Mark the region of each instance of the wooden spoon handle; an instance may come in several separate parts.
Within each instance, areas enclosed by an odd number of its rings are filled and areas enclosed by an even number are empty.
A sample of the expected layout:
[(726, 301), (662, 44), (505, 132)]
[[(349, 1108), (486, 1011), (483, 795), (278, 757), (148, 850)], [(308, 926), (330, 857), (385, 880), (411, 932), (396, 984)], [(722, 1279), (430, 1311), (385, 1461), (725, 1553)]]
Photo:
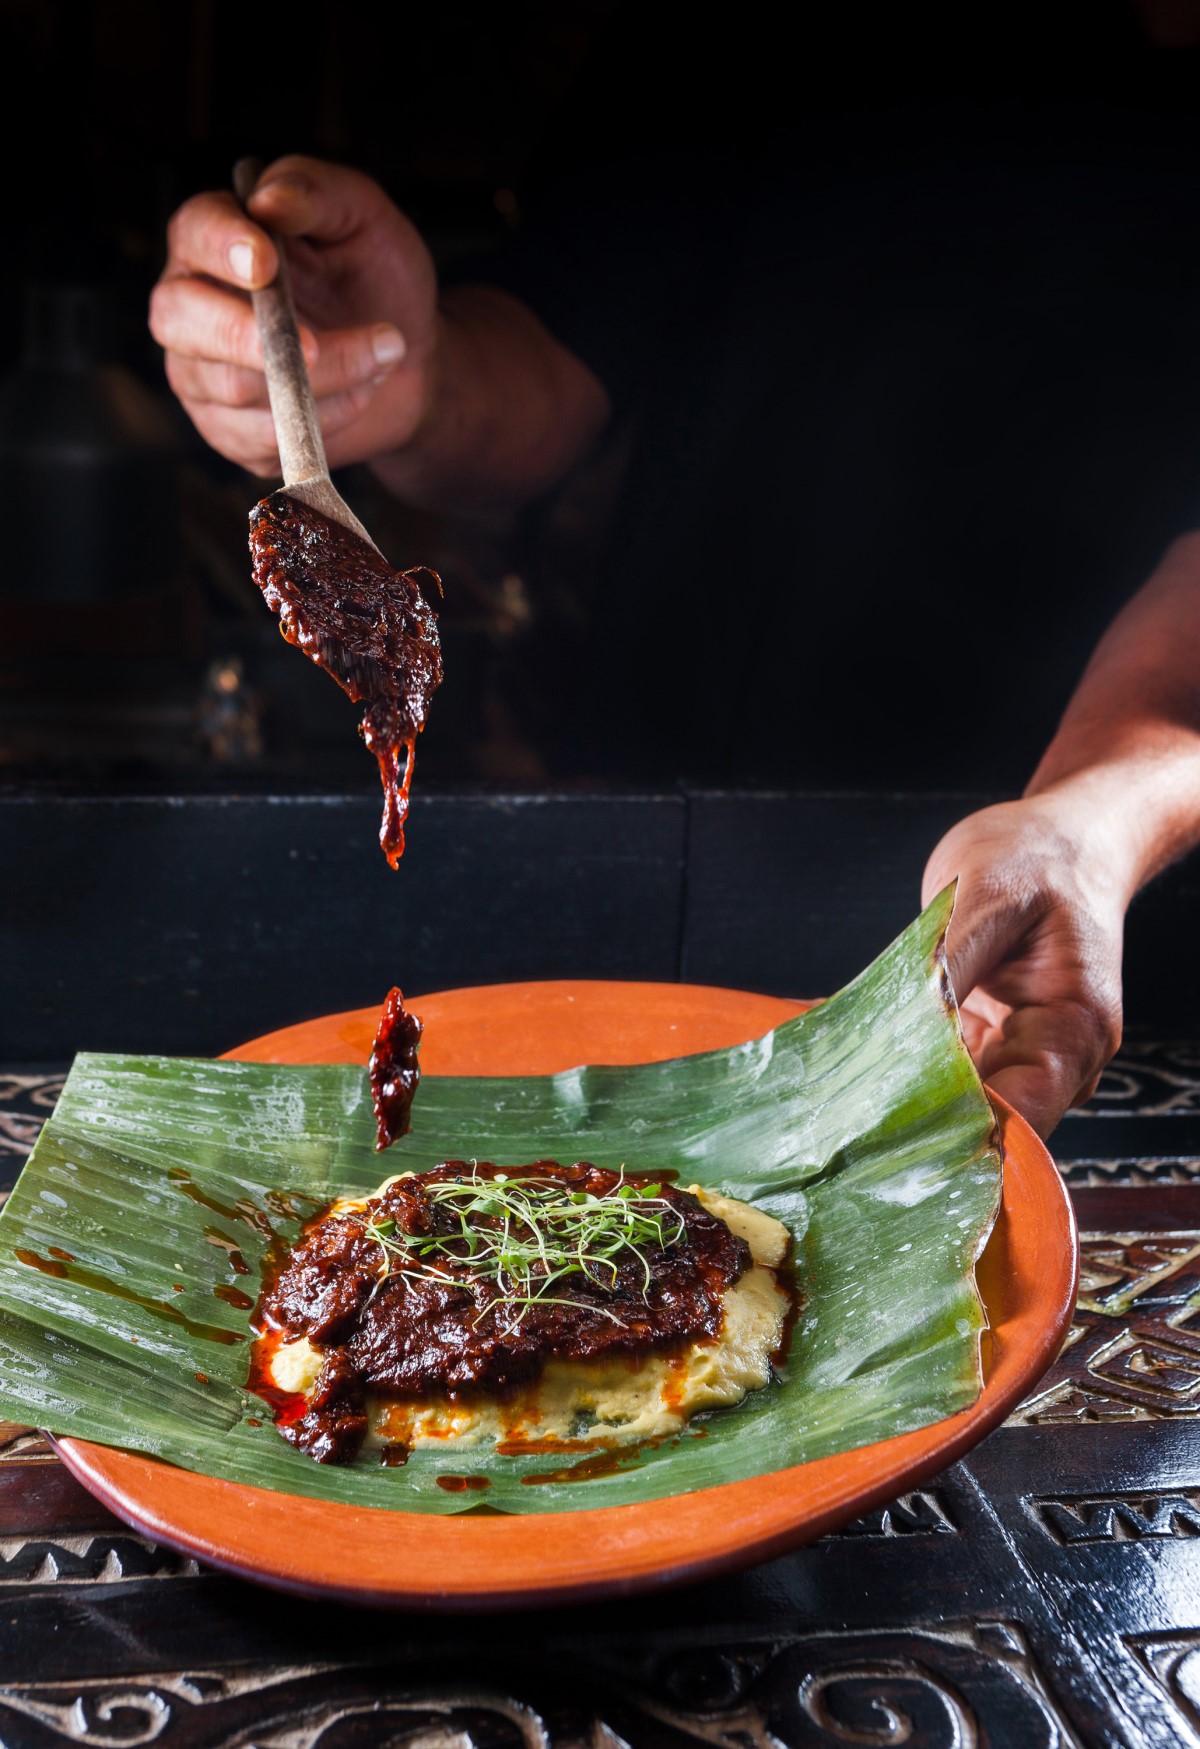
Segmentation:
[[(329, 479), (329, 470), (309, 376), (300, 341), (282, 241), (269, 232), (276, 247), (279, 265), (275, 280), (267, 287), (250, 294), (263, 350), (270, 403), (279, 448), (284, 486), (318, 478)], [(233, 176), (234, 190), (243, 207), (256, 186), (263, 167), (258, 160), (243, 157), (235, 166)]]

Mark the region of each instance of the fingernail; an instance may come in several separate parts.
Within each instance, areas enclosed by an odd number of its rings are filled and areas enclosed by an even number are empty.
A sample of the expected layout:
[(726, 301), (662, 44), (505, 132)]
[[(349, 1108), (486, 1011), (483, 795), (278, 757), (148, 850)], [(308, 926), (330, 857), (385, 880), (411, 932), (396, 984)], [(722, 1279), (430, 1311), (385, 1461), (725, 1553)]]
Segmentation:
[(255, 189), (256, 198), (268, 192), (283, 192), (287, 194), (307, 194), (311, 186), (307, 179), (297, 175), (285, 173), (272, 178)]
[(380, 367), (390, 367), (401, 361), (406, 351), (406, 344), (401, 333), (392, 326), (382, 326), (375, 330), (372, 337), (372, 348), (375, 361)]
[(254, 251), (251, 243), (244, 241), (233, 243), (228, 249), (227, 258), (231, 271), (238, 280), (248, 283), (252, 281), (254, 270)]

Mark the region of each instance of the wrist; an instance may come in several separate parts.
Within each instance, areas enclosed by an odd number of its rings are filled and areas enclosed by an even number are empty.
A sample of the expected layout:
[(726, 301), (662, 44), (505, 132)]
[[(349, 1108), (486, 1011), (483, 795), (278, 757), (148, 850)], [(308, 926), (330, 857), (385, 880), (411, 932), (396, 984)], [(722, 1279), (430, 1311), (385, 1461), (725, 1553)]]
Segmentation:
[(1150, 878), (1200, 840), (1200, 736), (1175, 733), (1133, 735), (1084, 761), (1063, 757), (1052, 744), (1025, 792), (1025, 800), (1059, 825), (1094, 863), (1102, 864), (1122, 892), (1126, 904)]
[(489, 515), (519, 508), (558, 484), (594, 443), (612, 413), (607, 392), (586, 366), (555, 338), (530, 308), (508, 293), (482, 284), (451, 287), (442, 298), (424, 379), (421, 418), (403, 444), (378, 457), (375, 467), (392, 491), (426, 507)]
[(1149, 875), (1144, 827), (1139, 815), (1137, 790), (1110, 769), (1097, 768), (1072, 773), (1035, 790), (1031, 786), (1017, 806), (1027, 810), (1053, 849), (1053, 855), (1071, 868), (1072, 875), (1103, 904), (1114, 904), (1122, 913)]

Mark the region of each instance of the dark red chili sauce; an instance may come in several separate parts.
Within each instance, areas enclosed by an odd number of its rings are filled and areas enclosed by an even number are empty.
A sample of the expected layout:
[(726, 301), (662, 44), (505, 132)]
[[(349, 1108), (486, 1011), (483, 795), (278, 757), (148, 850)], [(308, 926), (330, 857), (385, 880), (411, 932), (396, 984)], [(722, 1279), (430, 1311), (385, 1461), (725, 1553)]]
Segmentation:
[(421, 1021), (405, 1009), (401, 990), (394, 987), (389, 993), (381, 1014), (369, 1063), (370, 1084), (377, 1127), (376, 1151), (382, 1151), (409, 1131), (411, 1110), (420, 1078), (417, 1052), (423, 1029)]
[(368, 542), (287, 494), (279, 491), (257, 504), (249, 519), (254, 581), (279, 619), (283, 636), (332, 676), (354, 702), (366, 702), (360, 732), (379, 764), (385, 800), (380, 842), (390, 865), (395, 868), (402, 854), (416, 737), (425, 724), (432, 696), (442, 679), (442, 658), (435, 614), (421, 593), (417, 579), (425, 575), (441, 588), (435, 572), (422, 569), (395, 572)]
[[(310, 1398), (286, 1398), (265, 1380), (265, 1362), (250, 1385), (274, 1406), (281, 1435), (322, 1463), (352, 1460), (367, 1431), (366, 1392), (412, 1401), (433, 1395), (503, 1394), (528, 1383), (554, 1358), (580, 1359), (676, 1351), (720, 1332), (723, 1294), (751, 1265), (749, 1246), (691, 1195), (657, 1179), (657, 1194), (681, 1216), (683, 1230), (669, 1244), (644, 1252), (650, 1273), (632, 1255), (619, 1261), (611, 1287), (576, 1273), (554, 1286), (559, 1303), (532, 1304), (520, 1315), (502, 1301), (502, 1289), (456, 1266), (453, 1257), (439, 1251), (436, 1266), (449, 1282), (401, 1272), (367, 1227), (394, 1221), (396, 1231), (417, 1237), (458, 1231), (457, 1220), (427, 1195), (425, 1185), (449, 1178), (496, 1178), (501, 1168), (448, 1161), (427, 1173), (399, 1178), (361, 1210), (317, 1215), (261, 1297), (254, 1321), (266, 1355), (280, 1342), (305, 1337), (326, 1356)], [(591, 1164), (541, 1161), (505, 1169), (507, 1178), (540, 1179), (597, 1195), (613, 1194), (622, 1176)], [(624, 1175), (625, 1185), (644, 1185), (646, 1177)]]

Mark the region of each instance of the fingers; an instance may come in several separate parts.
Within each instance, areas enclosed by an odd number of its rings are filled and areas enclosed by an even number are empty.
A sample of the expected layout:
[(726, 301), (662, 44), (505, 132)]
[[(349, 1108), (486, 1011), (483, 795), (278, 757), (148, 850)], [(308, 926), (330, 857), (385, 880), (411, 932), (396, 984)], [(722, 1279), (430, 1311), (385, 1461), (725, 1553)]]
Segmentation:
[(261, 371), (262, 355), (255, 318), (249, 300), (237, 293), (197, 279), (179, 278), (160, 281), (151, 296), (149, 324), (154, 338), (168, 353), (178, 358), (211, 360), (236, 368)]
[(357, 170), (293, 154), (273, 162), (261, 175), (257, 188), (247, 203), (249, 212), (263, 225), (288, 237), (304, 236), (320, 246), (346, 242), (391, 206), (379, 184)]
[[(301, 325), (300, 334), (325, 435), (353, 461), (377, 447), (388, 448), (409, 434), (427, 389), (427, 366), (436, 311), (436, 276), (425, 245), (378, 185), (361, 173), (303, 157), (280, 158), (263, 173), (244, 213), (232, 194), (208, 193), (186, 203), (170, 223), (168, 264), (152, 296), (149, 326), (165, 352), (168, 380), (203, 436), (227, 457), (259, 473), (272, 474), (278, 466), (251, 292), (268, 285), (278, 269), (278, 254), (267, 229), (289, 237), (288, 256), (297, 303), (312, 326)], [(369, 415), (361, 439), (335, 440), (365, 409)], [(397, 418), (384, 418), (385, 403), (400, 410)], [(377, 393), (385, 382), (392, 384), (387, 398)]]
[(199, 274), (249, 291), (269, 285), (277, 270), (277, 254), (267, 230), (325, 245), (346, 241), (391, 208), (381, 187), (358, 171), (301, 157), (276, 160), (263, 174), (244, 211), (232, 194), (212, 191), (193, 196), (169, 220), (166, 279)]
[(248, 290), (264, 287), (274, 278), (278, 266), (275, 248), (262, 228), (248, 217), (231, 194), (208, 192), (191, 198), (173, 215), (168, 225), (168, 257), (164, 278), (168, 279), (198, 274)]
[(1071, 1105), (1088, 1098), (1120, 1039), (1123, 904), (1115, 901), (1111, 884), (1093, 877), (1093, 862), (1072, 827), (1044, 797), (993, 805), (957, 823), (936, 846), (927, 866), (923, 890), (929, 898), (957, 874), (959, 900), (947, 934), (947, 960), (970, 1050), (985, 1080), (1022, 1112), (1040, 1133), (1047, 1134)]
[(1048, 1135), (1069, 1108), (1089, 1098), (1116, 1044), (1116, 1033), (1095, 1010), (1081, 1003), (1052, 1006), (1031, 1006), (1013, 1011), (1000, 1031), (988, 1037), (977, 1060), (983, 1079), (1021, 1113), (1042, 1136)]
[(1021, 1066), (999, 1072), (988, 1078), (988, 1086), (1003, 1098), (1026, 1119), (1038, 1135), (1045, 1139), (1050, 1135), (1073, 1102), (1070, 1094), (1065, 1092), (1063, 1085), (1039, 1066)]
[(167, 379), (174, 393), (189, 409), (208, 403), (234, 408), (260, 408), (268, 405), (265, 376), (262, 372), (209, 360), (198, 360), (167, 351), (164, 362)]
[(169, 220), (166, 279), (199, 275), (246, 290), (260, 289), (271, 282), (277, 270), (277, 254), (267, 230), (325, 245), (346, 241), (391, 207), (379, 185), (358, 171), (299, 156), (276, 160), (263, 174), (244, 211), (232, 193), (211, 191), (192, 197)]
[(973, 1005), (969, 1003), (960, 1006), (959, 1015), (965, 1044), (973, 1059), (978, 1064), (982, 1059), (994, 1027), (990, 1019), (976, 1011)]
[[(151, 298), (150, 325), (155, 338), (173, 360), (170, 380), (182, 399), (236, 406), (265, 406), (265, 386), (251, 374), (261, 370), (262, 354), (253, 312), (243, 290), (267, 284), (277, 270), (277, 256), (268, 236), (242, 212), (233, 196), (211, 192), (188, 201), (169, 224), (169, 263)], [(281, 159), (266, 172), (254, 199), (267, 220), (290, 233), (334, 237), (360, 222), (364, 212), (387, 201), (375, 184), (358, 173), (300, 158)], [(393, 368), (406, 354), (405, 338), (392, 323), (381, 322), (326, 331), (319, 345), (311, 329), (301, 326), (301, 337), (317, 398), (337, 395)]]
[(233, 410), (216, 403), (185, 403), (190, 417), (201, 436), (212, 448), (239, 466), (263, 478), (277, 478), (281, 470), (273, 419), (269, 411), (252, 409)]
[[(239, 336), (236, 345), (229, 343), (223, 357), (220, 352), (194, 354), (189, 348), (199, 344), (198, 324), (180, 334), (175, 345), (160, 339), (168, 324), (151, 322), (156, 336), (167, 349), (166, 371), (173, 391), (187, 404), (211, 402), (230, 407), (265, 407), (268, 403), (265, 375), (252, 353), (258, 338)], [(360, 329), (352, 329), (310, 338), (306, 349), (314, 395), (319, 402), (365, 384), (378, 383), (404, 355), (404, 342), (397, 330), (387, 324)]]
[(965, 1039), (983, 1079), (1021, 1112), (1041, 1135), (1047, 1136), (1070, 1107), (1088, 1100), (1121, 1038), (1120, 973), (1101, 958), (1094, 963), (1080, 950), (1078, 918), (1062, 923), (1058, 929), (1021, 920), (1010, 930), (1003, 919), (985, 910), (965, 937), (956, 964), (948, 953), (956, 989), (964, 995), (960, 1010)]
[(971, 889), (960, 886), (959, 897), (946, 939), (947, 963), (952, 986), (960, 1006), (994, 968), (1019, 946), (1029, 927), (1027, 919), (1020, 910), (1012, 906), (978, 899)]
[(391, 323), (375, 323), (367, 326), (324, 331), (314, 341), (317, 356), (310, 367), (315, 395), (319, 398), (336, 394), (387, 374), (404, 358), (406, 351), (405, 337)]
[(951, 984), (960, 1006), (1000, 956), (1002, 949), (996, 931), (980, 921), (973, 927), (955, 927), (959, 920), (956, 916), (952, 919), (946, 942), (946, 958)]
[(1030, 905), (1019, 868), (1013, 866), (1011, 833), (996, 835), (993, 820), (1006, 814), (1004, 806), (987, 810), (958, 822), (935, 847), (928, 860), (922, 880), (922, 905), (927, 904), (954, 879), (957, 883), (955, 906), (946, 941), (947, 962), (953, 987), (960, 1005), (992, 967), (1013, 949), (1028, 926)]
[[(217, 402), (188, 402), (188, 410), (200, 434), (215, 450), (263, 478), (278, 477), (280, 465), (273, 418), (268, 408), (232, 408)], [(316, 407), (331, 466), (359, 458), (356, 454), (343, 454), (337, 439), (361, 418), (378, 392), (378, 381), (373, 381), (317, 401)]]

